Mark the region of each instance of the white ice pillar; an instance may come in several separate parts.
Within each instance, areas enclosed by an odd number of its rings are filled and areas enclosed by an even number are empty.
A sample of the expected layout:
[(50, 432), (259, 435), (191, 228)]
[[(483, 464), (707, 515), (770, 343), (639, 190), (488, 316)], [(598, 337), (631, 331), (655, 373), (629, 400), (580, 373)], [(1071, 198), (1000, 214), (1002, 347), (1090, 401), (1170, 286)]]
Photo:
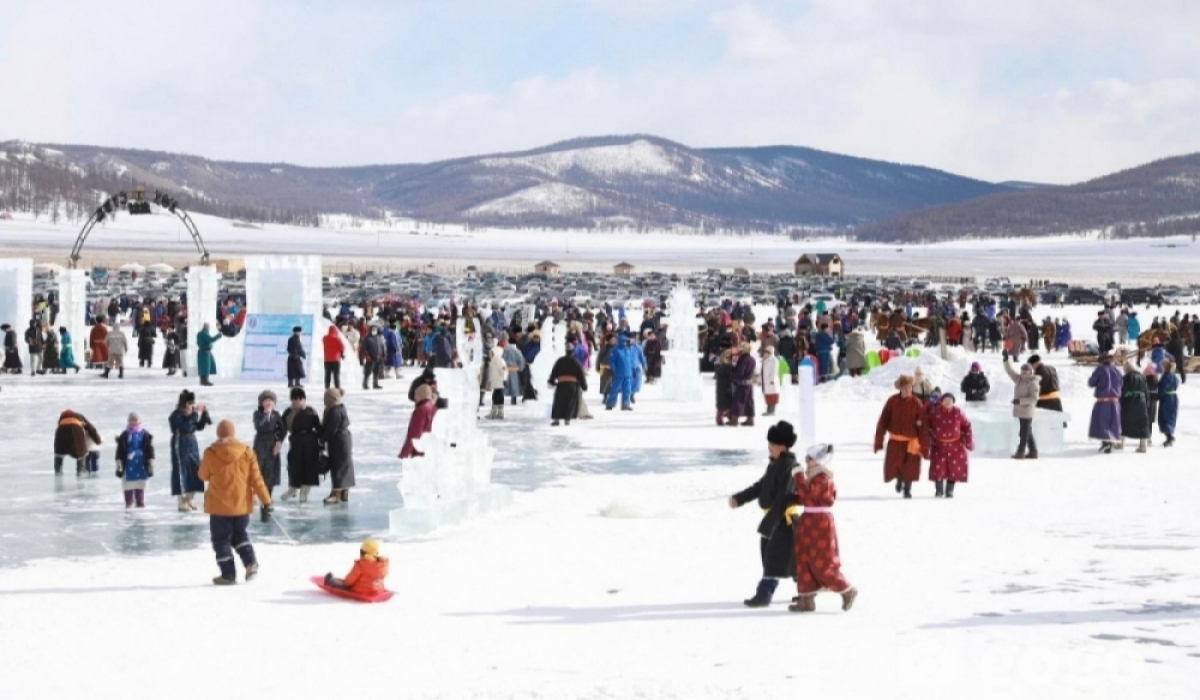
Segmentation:
[(247, 314), (313, 315), (309, 363), (307, 373), (310, 378), (318, 377), (318, 372), (323, 373), (323, 346), (321, 335), (326, 325), (322, 323), (323, 313), (322, 260), (320, 256), (303, 255), (299, 256), (249, 256), (245, 259), (246, 281)]
[[(219, 293), (219, 278), (214, 266), (191, 266), (186, 274), (188, 319), (187, 328), (187, 356), (186, 365), (190, 373), (195, 374), (197, 363), (197, 338), (205, 323), (209, 324), (211, 334), (219, 334), (220, 327), (217, 321), (217, 309)], [(228, 377), (229, 362), (221, 362), (223, 358), (218, 355), (221, 345), (228, 340), (223, 338), (213, 349), (218, 377)]]
[(57, 276), (59, 312), (52, 331), (57, 332), (57, 327), (65, 327), (70, 334), (76, 364), (81, 367), (85, 366), (85, 343), (88, 333), (86, 322), (87, 286), (87, 278), (83, 270), (72, 269), (63, 271)]
[(17, 334), (19, 352), (25, 371), (29, 371), (29, 360), (27, 348), (23, 340), (25, 331), (28, 327), (32, 314), (32, 301), (33, 263), (32, 259), (16, 258), (0, 258), (0, 323), (10, 324)]

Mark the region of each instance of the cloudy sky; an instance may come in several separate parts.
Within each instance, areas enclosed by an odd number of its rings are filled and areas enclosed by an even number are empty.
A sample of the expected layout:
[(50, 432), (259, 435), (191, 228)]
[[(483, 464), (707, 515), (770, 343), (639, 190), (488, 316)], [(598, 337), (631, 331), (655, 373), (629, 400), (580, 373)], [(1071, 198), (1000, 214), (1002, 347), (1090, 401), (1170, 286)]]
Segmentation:
[(886, 160), (923, 164), (989, 180), (1078, 181), (1200, 147), (1200, 2), (1190, 0), (837, 0), (726, 2), (715, 0), (494, 0), (482, 3), (453, 0), (207, 0), (203, 2), (110, 2), (106, 0), (5, 0), (0, 30), (0, 138), (180, 151), (221, 159), (327, 165), (420, 161), (527, 148), (587, 134), (651, 133), (697, 147), (792, 144)]

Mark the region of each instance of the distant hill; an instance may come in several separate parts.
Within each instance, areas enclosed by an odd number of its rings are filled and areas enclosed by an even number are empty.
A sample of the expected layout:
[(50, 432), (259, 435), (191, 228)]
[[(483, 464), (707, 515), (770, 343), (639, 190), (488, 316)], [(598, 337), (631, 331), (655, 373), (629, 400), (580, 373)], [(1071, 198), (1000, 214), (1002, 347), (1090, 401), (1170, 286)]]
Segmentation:
[(851, 232), (859, 241), (931, 241), (967, 238), (1018, 237), (1098, 232), (1110, 237), (1158, 236), (1200, 233), (1200, 153), (1161, 160), (1076, 185), (1053, 187), (1041, 187), (980, 198), (858, 226)]
[(751, 148), (694, 149), (654, 136), (634, 135), (578, 139), (523, 152), (486, 155), (425, 164), (324, 168), (215, 161), (183, 154), (74, 145), (0, 143), (0, 207), (51, 212), (50, 201), (65, 201), (68, 217), (84, 216), (95, 207), (97, 193), (128, 189), (136, 184), (171, 191), (188, 210), (256, 221), (315, 223), (322, 214), (340, 213), (376, 218), (386, 213), (428, 221), (502, 227), (605, 228), (719, 230), (785, 232), (795, 228), (845, 227), (978, 197), (1014, 191), (1012, 187), (979, 181), (924, 167), (894, 164), (790, 146)]

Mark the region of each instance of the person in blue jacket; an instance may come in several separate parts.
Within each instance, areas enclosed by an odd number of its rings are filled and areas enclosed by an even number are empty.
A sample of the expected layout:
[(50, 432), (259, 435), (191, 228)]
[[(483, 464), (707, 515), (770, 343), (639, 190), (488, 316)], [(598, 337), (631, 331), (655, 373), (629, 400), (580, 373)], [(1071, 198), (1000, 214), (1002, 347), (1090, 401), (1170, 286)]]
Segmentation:
[(199, 478), (200, 454), (195, 432), (204, 430), (212, 422), (205, 405), (196, 405), (195, 395), (185, 389), (180, 395), (176, 410), (169, 415), (171, 434), (170, 446), (172, 467), (171, 476), (171, 495), (178, 498), (178, 508), (180, 512), (189, 512), (197, 509), (193, 501), (195, 494), (204, 492), (204, 482)]
[(820, 381), (830, 381), (833, 377), (833, 369), (832, 354), (836, 344), (836, 339), (829, 331), (828, 324), (823, 322), (818, 333), (814, 336), (814, 342), (819, 364)]
[(648, 367), (644, 351), (642, 344), (630, 342), (630, 350), (633, 368), (632, 382), (630, 398), (630, 403), (636, 403), (636, 394), (641, 391)]
[(1180, 376), (1175, 373), (1176, 363), (1170, 359), (1163, 361), (1163, 372), (1158, 385), (1158, 424), (1161, 431), (1165, 435), (1164, 447), (1169, 447), (1173, 445), (1178, 413), (1178, 401), (1177, 392), (1180, 382)]
[(396, 324), (392, 323), (384, 327), (383, 333), (386, 349), (386, 357), (384, 365), (384, 376), (386, 377), (392, 374), (397, 378), (400, 378), (400, 370), (403, 363), (402, 350), (400, 338), (396, 330)]
[(612, 386), (606, 400), (606, 410), (612, 410), (615, 406), (617, 399), (621, 398), (621, 410), (631, 410), (631, 396), (633, 380), (634, 364), (635, 360), (630, 347), (630, 338), (624, 334), (619, 337), (618, 346), (611, 351), (608, 359), (613, 378)]

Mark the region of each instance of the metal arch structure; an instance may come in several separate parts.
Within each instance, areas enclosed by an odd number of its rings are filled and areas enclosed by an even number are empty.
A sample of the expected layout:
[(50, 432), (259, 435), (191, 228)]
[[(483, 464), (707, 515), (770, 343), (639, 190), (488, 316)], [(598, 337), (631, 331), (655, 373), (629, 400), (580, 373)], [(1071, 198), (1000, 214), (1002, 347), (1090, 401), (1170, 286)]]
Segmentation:
[[(88, 237), (95, 226), (116, 211), (114, 210), (123, 205), (119, 203), (128, 199), (125, 191), (112, 196), (102, 205), (96, 209), (83, 226), (74, 244), (68, 262), (69, 269), (75, 269), (81, 257), (81, 252)], [(170, 205), (160, 207), (175, 215), (188, 231), (201, 257), (200, 265), (208, 265), (211, 256), (204, 243), (198, 228), (185, 210), (178, 206), (177, 202), (170, 200)]]

